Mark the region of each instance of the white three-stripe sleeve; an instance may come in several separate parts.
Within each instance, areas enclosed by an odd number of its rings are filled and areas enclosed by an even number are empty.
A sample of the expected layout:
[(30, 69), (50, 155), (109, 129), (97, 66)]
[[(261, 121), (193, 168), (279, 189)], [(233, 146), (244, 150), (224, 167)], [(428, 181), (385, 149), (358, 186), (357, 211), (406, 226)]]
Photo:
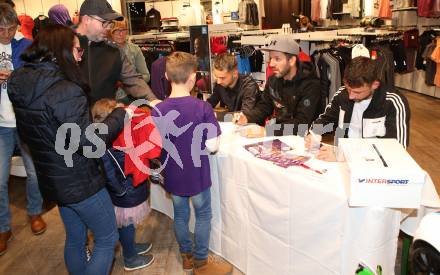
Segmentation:
[(404, 103), (399, 95), (392, 93), (388, 92), (386, 98), (388, 100), (392, 103), (395, 109), (396, 115), (396, 127), (396, 132), (398, 141), (406, 148), (407, 144), (407, 135), (408, 131), (407, 130), (406, 119), (407, 115), (406, 110)]

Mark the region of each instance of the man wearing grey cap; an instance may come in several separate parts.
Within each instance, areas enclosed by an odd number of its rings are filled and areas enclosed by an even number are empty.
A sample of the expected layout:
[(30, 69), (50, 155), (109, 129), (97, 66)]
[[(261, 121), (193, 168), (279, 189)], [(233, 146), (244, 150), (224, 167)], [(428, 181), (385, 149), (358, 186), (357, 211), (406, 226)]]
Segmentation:
[(119, 21), (123, 19), (123, 16), (114, 11), (109, 3), (105, 0), (85, 0), (81, 6), (80, 11), (80, 22), (76, 30), (79, 35), (80, 43), (81, 47), (84, 51), (80, 66), (84, 74), (87, 78), (91, 91), (90, 96), (91, 104), (102, 98), (115, 98), (118, 82), (122, 83), (124, 90), (134, 98), (145, 98), (150, 101), (152, 106), (158, 102), (150, 88), (145, 82), (140, 74), (137, 73), (134, 67), (128, 60), (125, 54), (115, 45), (110, 42), (106, 41), (107, 33), (112, 27), (115, 20)]
[(300, 50), (298, 43), (289, 35), (274, 35), (269, 38), (269, 45), (261, 49), (269, 52), (270, 60), (269, 65), (274, 73), (267, 81), (265, 89), (259, 101), (254, 109), (245, 114), (240, 114), (235, 120), (237, 124), (242, 125), (249, 123), (255, 123), (264, 126), (266, 120), (272, 117), (272, 127), (267, 127), (268, 130), (266, 135), (304, 135), (312, 121), (319, 115), (319, 108), (321, 101), (320, 86), (320, 82), (314, 73), (313, 66), (309, 63), (305, 63), (299, 62), (298, 57)]

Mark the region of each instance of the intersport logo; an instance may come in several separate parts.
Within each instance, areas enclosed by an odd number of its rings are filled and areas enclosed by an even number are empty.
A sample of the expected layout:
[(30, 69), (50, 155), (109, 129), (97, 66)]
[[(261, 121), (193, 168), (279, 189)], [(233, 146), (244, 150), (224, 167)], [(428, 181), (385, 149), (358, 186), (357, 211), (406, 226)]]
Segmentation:
[(387, 184), (400, 185), (404, 185), (408, 184), (409, 180), (403, 179), (389, 179), (371, 178), (361, 178), (357, 180), (359, 183), (374, 184)]

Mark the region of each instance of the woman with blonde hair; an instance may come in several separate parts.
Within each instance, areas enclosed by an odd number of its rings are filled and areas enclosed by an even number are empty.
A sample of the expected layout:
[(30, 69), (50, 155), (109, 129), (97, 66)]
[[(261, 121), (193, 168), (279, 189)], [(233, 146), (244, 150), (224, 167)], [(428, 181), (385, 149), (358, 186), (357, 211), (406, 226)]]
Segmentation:
[[(137, 72), (142, 75), (143, 79), (148, 83), (150, 79), (150, 74), (146, 64), (145, 59), (139, 46), (136, 45), (128, 40), (128, 27), (127, 20), (125, 19), (121, 21), (115, 21), (114, 27), (110, 30), (109, 34), (109, 38), (124, 52), (128, 59), (135, 67)], [(126, 93), (120, 88), (117, 92), (116, 99), (120, 100), (125, 97), (126, 97)]]

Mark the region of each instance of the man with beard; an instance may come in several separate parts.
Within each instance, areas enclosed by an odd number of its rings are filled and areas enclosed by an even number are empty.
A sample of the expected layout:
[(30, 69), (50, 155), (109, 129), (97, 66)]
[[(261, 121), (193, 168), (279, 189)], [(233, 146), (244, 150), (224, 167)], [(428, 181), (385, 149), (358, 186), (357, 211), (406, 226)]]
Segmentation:
[(131, 64), (123, 51), (118, 48), (116, 44), (106, 41), (108, 31), (112, 29), (115, 20), (120, 22), (123, 18), (123, 16), (114, 11), (109, 3), (105, 0), (85, 0), (82, 4), (80, 10), (80, 21), (76, 31), (79, 36), (82, 56), (82, 60), (79, 64), (84, 75), (87, 79), (90, 87), (90, 104), (92, 105), (98, 100), (104, 98), (114, 99), (116, 95), (116, 90), (120, 82), (125, 92), (134, 98), (147, 98), (152, 106), (159, 102), (140, 74), (136, 72), (135, 67)]
[(298, 43), (289, 35), (274, 35), (269, 38), (269, 45), (261, 49), (269, 52), (270, 60), (269, 65), (274, 74), (267, 81), (265, 89), (261, 97), (254, 109), (245, 114), (241, 113), (235, 117), (235, 122), (240, 125), (251, 123), (255, 123), (264, 126), (266, 120), (270, 119), (266, 135), (304, 135), (312, 121), (319, 115), (319, 107), (321, 102), (320, 83), (314, 72), (312, 64), (299, 62), (298, 56), (300, 51)]
[(213, 70), (216, 81), (216, 85), (214, 86), (213, 93), (207, 101), (215, 108), (219, 102), (231, 112), (241, 111), (246, 114), (253, 109), (259, 97), (260, 91), (257, 83), (253, 80), (251, 76), (239, 74), (238, 69), (237, 61), (233, 55), (227, 53), (223, 53), (215, 57), (213, 64)]

